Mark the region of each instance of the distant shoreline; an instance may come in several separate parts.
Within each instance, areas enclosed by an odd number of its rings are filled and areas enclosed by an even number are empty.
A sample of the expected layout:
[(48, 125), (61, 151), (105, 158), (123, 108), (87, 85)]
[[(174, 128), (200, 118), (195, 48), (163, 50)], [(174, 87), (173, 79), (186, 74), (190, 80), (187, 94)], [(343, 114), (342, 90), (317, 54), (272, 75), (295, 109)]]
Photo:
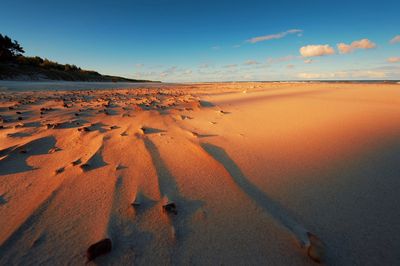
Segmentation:
[(65, 64), (65, 65), (45, 59), (45, 60), (39, 57), (26, 57), (20, 56), (7, 62), (0, 62), (0, 80), (13, 81), (25, 81), (29, 82), (44, 81), (69, 81), (92, 82), (160, 82), (158, 81), (132, 79), (123, 77), (107, 75), (103, 75), (95, 71), (82, 69), (74, 65)]
[(106, 81), (102, 82), (96, 81), (91, 82), (85, 81), (20, 81), (0, 80), (0, 92), (3, 91), (55, 91), (66, 90), (70, 91), (89, 90), (115, 89), (134, 88), (148, 88), (164, 86), (168, 86), (168, 83), (154, 82), (114, 82)]
[(348, 84), (400, 84), (400, 80), (290, 80), (286, 81), (282, 80), (282, 81), (277, 80), (275, 81), (214, 81), (192, 82), (182, 82), (182, 84), (209, 84), (230, 83), (276, 83), (280, 84), (285, 83), (291, 84), (289, 83), (327, 83)]
[(152, 88), (162, 88), (182, 86), (189, 86), (221, 84), (236, 84), (239, 86), (253, 83), (255, 87), (263, 86), (261, 84), (274, 84), (278, 85), (291, 84), (303, 84), (307, 87), (307, 84), (334, 84), (341, 85), (339, 84), (347, 85), (345, 84), (377, 85), (381, 84), (386, 85), (400, 85), (400, 81), (383, 81), (379, 80), (355, 81), (295, 81), (255, 81), (249, 82), (241, 81), (219, 82), (182, 82), (178, 83), (150, 82), (125, 82), (121, 81), (117, 82), (103, 81), (69, 81), (49, 80), (41, 81), (37, 80), (33, 81), (22, 81), (0, 80), (0, 92), (11, 91), (69, 91), (92, 90), (121, 89)]

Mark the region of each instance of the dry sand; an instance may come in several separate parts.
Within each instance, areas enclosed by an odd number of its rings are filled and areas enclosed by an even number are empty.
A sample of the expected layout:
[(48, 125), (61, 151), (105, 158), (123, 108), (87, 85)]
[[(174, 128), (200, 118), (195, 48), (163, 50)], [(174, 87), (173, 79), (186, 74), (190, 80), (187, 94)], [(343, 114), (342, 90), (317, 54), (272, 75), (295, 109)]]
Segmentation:
[[(394, 265), (400, 263), (400, 206), (399, 202), (400, 180), (400, 85), (369, 84), (233, 83), (193, 84), (159, 89), (155, 88), (81, 91), (0, 92), (0, 265), (83, 265), (86, 261), (86, 250), (93, 244), (105, 238), (112, 239), (112, 251), (93, 260), (89, 264), (110, 265), (260, 265), (309, 265), (315, 263), (306, 253), (310, 244), (309, 231), (317, 237), (311, 244), (323, 245), (326, 254), (325, 263), (331, 265)], [(163, 205), (175, 203), (176, 215), (172, 205), (166, 211)]]

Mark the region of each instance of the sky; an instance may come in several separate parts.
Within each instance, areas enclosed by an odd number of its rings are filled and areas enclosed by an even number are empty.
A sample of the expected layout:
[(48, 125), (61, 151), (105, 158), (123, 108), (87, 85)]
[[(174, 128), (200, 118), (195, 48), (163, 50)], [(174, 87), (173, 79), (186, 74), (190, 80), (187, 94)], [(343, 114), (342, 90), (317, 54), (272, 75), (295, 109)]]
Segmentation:
[(24, 48), (27, 56), (40, 56), (57, 62), (74, 64), (86, 69), (95, 70), (103, 74), (117, 75), (132, 78), (158, 80), (169, 82), (225, 81), (248, 81), (335, 79), (400, 79), (400, 1), (349, 1), (318, 1), (314, 0), (292, 1), (237, 1), (213, 0), (183, 1), (155, 0), (107, 1), (71, 0), (67, 1), (45, 0), (1, 0), (0, 32), (18, 41)]

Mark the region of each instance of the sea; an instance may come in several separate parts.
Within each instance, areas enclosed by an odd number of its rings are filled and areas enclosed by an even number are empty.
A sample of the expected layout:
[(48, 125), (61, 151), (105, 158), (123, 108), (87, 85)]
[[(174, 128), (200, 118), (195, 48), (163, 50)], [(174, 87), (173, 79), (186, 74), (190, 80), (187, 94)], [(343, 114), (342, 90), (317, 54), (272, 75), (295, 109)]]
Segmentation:
[[(108, 89), (140, 88), (162, 88), (174, 86), (181, 84), (189, 84), (187, 83), (171, 83), (149, 82), (88, 82), (66, 81), (14, 81), (0, 80), (0, 91), (32, 91), (61, 90), (59, 91), (68, 90), (85, 90)], [(400, 84), (400, 80), (323, 80), (301, 81), (291, 80), (293, 81), (256, 81), (256, 82), (279, 83), (333, 83), (331, 82), (340, 83), (345, 83), (382, 84), (380, 83), (389, 84)], [(229, 81), (229, 83), (250, 82), (252, 81)]]
[(173, 83), (145, 82), (87, 82), (65, 81), (12, 81), (0, 80), (0, 91), (28, 91), (65, 90), (85, 90), (108, 89), (113, 89), (136, 88), (159, 88), (176, 85)]

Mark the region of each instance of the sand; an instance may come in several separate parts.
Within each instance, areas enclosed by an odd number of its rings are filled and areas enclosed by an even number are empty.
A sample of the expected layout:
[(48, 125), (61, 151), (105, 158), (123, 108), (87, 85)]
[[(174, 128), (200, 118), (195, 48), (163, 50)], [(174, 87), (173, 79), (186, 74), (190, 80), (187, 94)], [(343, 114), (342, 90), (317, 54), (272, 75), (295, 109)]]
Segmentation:
[(0, 265), (84, 265), (87, 261), (87, 251), (90, 246), (106, 238), (112, 241), (112, 250), (93, 259), (87, 264), (110, 265), (311, 265), (316, 263), (308, 253), (310, 245), (327, 265), (394, 265), (400, 263), (400, 209), (398, 193), (400, 186), (400, 84), (306, 83), (204, 83), (198, 84), (174, 85), (170, 87), (100, 90), (17, 92), (0, 92)]

